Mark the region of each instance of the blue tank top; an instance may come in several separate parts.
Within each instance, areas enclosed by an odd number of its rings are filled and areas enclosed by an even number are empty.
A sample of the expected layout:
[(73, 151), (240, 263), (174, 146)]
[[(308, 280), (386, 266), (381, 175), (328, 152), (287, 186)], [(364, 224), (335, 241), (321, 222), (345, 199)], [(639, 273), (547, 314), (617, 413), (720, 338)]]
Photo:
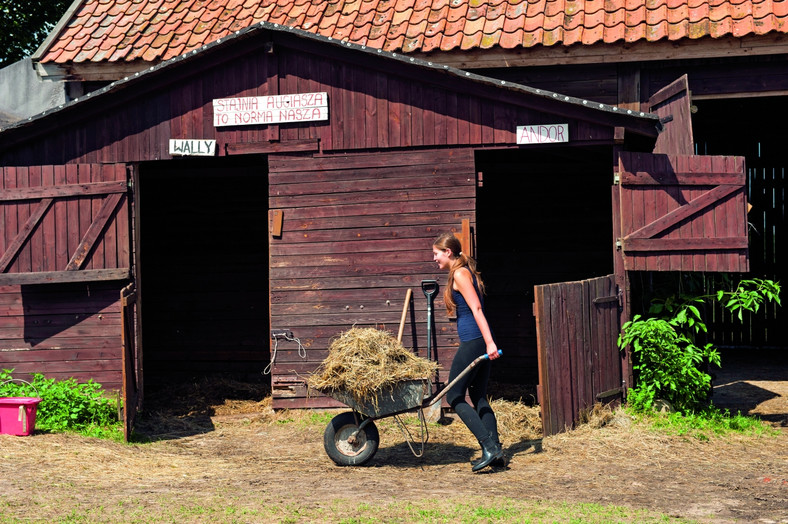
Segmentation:
[[(457, 325), (458, 336), (461, 342), (463, 342), (483, 337), (470, 308), (463, 296), (459, 291), (452, 289), (452, 297), (456, 305)], [(484, 305), (483, 297), (479, 291), (476, 276), (471, 272), (474, 288), (481, 303), (483, 311)]]

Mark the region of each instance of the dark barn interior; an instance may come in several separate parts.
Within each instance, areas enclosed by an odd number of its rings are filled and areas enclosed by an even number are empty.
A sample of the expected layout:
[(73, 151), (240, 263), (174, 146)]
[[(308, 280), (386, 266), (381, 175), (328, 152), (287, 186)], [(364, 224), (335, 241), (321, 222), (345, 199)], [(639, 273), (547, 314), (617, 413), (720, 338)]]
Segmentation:
[(608, 148), (554, 148), (478, 152), (477, 169), (481, 174), (477, 197), (477, 257), (487, 288), (486, 306), (500, 347), (510, 349), (511, 365), (495, 367), (494, 378), (501, 382), (533, 386), (538, 382), (535, 322), (533, 313), (534, 285), (580, 280), (613, 273), (611, 189), (613, 152)]
[(240, 162), (227, 157), (147, 163), (141, 164), (139, 172), (139, 288), (141, 295), (141, 324), (146, 386), (222, 374), (258, 380), (269, 359), (268, 342), (267, 161), (259, 157), (246, 157)]

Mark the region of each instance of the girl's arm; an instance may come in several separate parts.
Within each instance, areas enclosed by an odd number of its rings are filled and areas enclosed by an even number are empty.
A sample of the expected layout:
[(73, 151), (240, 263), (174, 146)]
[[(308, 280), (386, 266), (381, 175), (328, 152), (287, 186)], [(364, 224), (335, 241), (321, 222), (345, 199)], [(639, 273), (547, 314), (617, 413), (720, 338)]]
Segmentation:
[(454, 288), (461, 293), (469, 307), (479, 328), (485, 342), (487, 354), (491, 360), (499, 357), (497, 346), (493, 340), (491, 331), (481, 306), (481, 302), (474, 286), (470, 271), (468, 270), (457, 270), (454, 275)]

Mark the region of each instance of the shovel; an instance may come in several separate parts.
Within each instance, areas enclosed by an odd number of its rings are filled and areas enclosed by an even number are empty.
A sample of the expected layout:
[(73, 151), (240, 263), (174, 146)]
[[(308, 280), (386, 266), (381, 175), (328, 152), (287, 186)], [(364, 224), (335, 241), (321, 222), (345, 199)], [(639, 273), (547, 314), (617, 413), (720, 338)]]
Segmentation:
[[(421, 283), (422, 290), (427, 300), (427, 359), (431, 361), (432, 357), (433, 325), (434, 321), (433, 316), (433, 309), (434, 297), (438, 290), (438, 283), (434, 280), (423, 280)], [(438, 422), (442, 415), (442, 410), (440, 402), (429, 405), (422, 410), (426, 422)], [(430, 380), (429, 389), (429, 395), (431, 396), (433, 392), (433, 384)]]

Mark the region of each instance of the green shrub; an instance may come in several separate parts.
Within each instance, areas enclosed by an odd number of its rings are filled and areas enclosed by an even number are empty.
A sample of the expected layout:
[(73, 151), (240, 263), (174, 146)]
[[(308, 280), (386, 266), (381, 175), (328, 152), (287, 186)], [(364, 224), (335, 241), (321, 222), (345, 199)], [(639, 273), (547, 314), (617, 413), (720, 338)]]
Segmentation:
[(37, 409), (36, 422), (36, 430), (57, 432), (74, 431), (95, 436), (106, 436), (100, 428), (106, 428), (111, 433), (117, 433), (119, 424), (116, 402), (103, 395), (101, 385), (91, 380), (85, 383), (79, 383), (73, 378), (61, 381), (46, 378), (41, 374), (35, 372), (29, 382), (14, 380), (11, 374), (13, 370), (0, 370), (0, 397), (38, 397), (42, 399)]
[(692, 413), (701, 410), (708, 405), (712, 377), (704, 370), (710, 365), (721, 366), (720, 355), (712, 344), (697, 345), (696, 338), (699, 333), (708, 331), (699, 309), (706, 301), (715, 299), (742, 321), (743, 310), (757, 312), (764, 301), (772, 301), (780, 305), (780, 284), (768, 280), (752, 279), (741, 281), (733, 291), (719, 291), (712, 295), (689, 297), (681, 295), (653, 302), (649, 313), (657, 316), (646, 319), (639, 315), (624, 324), (617, 343), (622, 350), (630, 345), (636, 385), (627, 392), (627, 405), (637, 412), (649, 412), (655, 409), (655, 400), (660, 399), (668, 402), (679, 412)]

